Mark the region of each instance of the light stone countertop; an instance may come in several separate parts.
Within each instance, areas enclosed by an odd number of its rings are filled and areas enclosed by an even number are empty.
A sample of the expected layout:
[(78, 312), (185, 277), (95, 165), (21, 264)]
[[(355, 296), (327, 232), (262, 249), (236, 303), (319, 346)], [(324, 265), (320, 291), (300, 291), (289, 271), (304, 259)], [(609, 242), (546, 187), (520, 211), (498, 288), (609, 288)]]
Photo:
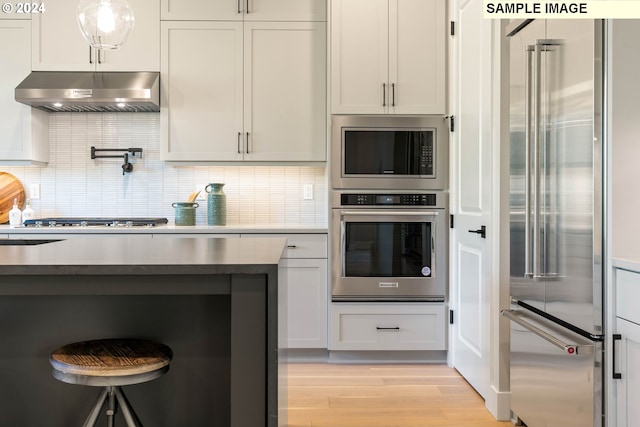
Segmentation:
[(33, 236), (40, 234), (119, 234), (123, 235), (138, 234), (241, 234), (287, 234), (291, 233), (306, 234), (327, 234), (328, 226), (273, 224), (251, 225), (209, 226), (205, 225), (187, 226), (175, 226), (170, 220), (169, 224), (152, 227), (115, 227), (101, 226), (81, 227), (77, 226), (55, 227), (20, 227), (12, 228), (8, 225), (0, 225), (0, 234), (6, 234), (14, 237), (22, 235)]
[(612, 258), (612, 265), (614, 268), (618, 268), (633, 271), (640, 273), (640, 256), (638, 257), (630, 258), (626, 258), (616, 257)]

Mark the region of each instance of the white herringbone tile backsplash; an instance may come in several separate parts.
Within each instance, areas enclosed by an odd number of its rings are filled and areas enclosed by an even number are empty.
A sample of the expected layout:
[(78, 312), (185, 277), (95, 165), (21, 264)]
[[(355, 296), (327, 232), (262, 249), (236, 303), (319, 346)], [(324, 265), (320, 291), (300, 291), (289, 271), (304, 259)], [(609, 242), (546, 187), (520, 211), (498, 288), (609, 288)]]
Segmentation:
[[(46, 167), (0, 167), (2, 171), (12, 172), (22, 183), (29, 198), (30, 184), (41, 184), (41, 199), (31, 201), (37, 217), (70, 216), (131, 216), (168, 217), (172, 222), (174, 215), (173, 202), (185, 201), (198, 185), (214, 182), (225, 182), (224, 191), (227, 195), (227, 225), (278, 224), (327, 226), (328, 198), (326, 168), (321, 166), (174, 166), (165, 164), (160, 158), (159, 113), (56, 113), (49, 116), (50, 162)], [(122, 174), (122, 159), (90, 159), (90, 146), (98, 148), (120, 148), (139, 147), (143, 149), (142, 157), (129, 158), (134, 165), (133, 173)], [(197, 213), (197, 224), (206, 225), (206, 201), (201, 201)], [(302, 200), (303, 184), (314, 184), (314, 200)]]

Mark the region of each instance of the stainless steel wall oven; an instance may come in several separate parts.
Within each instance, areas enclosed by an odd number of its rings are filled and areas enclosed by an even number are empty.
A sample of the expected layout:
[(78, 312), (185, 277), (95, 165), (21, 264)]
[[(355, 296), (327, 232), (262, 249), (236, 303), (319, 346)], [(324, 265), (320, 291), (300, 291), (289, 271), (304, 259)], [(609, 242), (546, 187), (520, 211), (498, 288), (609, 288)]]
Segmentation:
[(445, 117), (396, 117), (374, 116), (337, 116), (332, 116), (331, 173), (333, 189), (374, 189), (397, 190), (442, 190), (446, 188), (449, 131)]
[(440, 302), (445, 300), (446, 268), (447, 194), (443, 192), (380, 192), (364, 191), (333, 191), (332, 199), (332, 301), (417, 301)]

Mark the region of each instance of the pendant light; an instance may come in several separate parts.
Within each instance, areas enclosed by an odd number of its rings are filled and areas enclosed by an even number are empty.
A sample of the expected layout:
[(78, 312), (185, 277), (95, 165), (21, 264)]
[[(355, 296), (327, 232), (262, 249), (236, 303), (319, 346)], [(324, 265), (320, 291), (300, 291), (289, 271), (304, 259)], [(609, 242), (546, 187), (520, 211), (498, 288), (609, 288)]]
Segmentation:
[(133, 29), (135, 20), (133, 12), (127, 0), (81, 0), (78, 5), (77, 10), (77, 20), (82, 34), (85, 40), (93, 47), (97, 49), (110, 50), (118, 49), (127, 39), (131, 30)]

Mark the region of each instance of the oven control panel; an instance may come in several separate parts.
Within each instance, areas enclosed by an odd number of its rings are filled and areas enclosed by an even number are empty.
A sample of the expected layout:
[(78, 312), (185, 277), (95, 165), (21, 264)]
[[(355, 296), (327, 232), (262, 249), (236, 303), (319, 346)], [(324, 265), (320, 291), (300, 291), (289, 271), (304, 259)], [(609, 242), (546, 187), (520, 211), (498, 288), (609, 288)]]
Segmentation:
[(371, 206), (436, 206), (436, 194), (341, 194), (341, 205), (346, 206), (354, 206), (358, 205)]

